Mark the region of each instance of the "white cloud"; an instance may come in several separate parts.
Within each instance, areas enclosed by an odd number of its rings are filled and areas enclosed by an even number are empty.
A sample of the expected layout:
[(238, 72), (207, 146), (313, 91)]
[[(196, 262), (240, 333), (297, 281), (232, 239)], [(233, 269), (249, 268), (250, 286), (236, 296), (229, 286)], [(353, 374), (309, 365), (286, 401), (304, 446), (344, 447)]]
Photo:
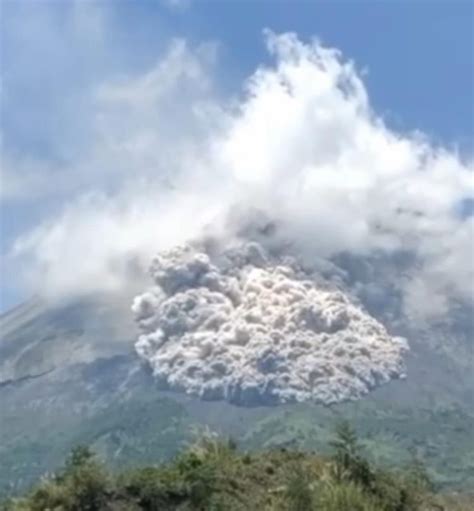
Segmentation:
[[(433, 146), (419, 134), (401, 134), (391, 131), (371, 108), (366, 89), (353, 64), (344, 60), (337, 50), (326, 49), (318, 43), (304, 44), (293, 34), (274, 35), (268, 31), (265, 38), (276, 64), (257, 69), (247, 82), (242, 97), (223, 100), (215, 91), (212, 73), (215, 47), (206, 45), (192, 51), (184, 41), (174, 41), (168, 53), (153, 69), (141, 76), (102, 85), (94, 95), (96, 142), (77, 167), (81, 179), (89, 182), (96, 198), (71, 199), (63, 214), (18, 240), (13, 253), (26, 259), (35, 286), (58, 293), (118, 285), (124, 278), (125, 257), (148, 261), (154, 250), (165, 248), (206, 231), (228, 239), (236, 235), (225, 222), (229, 214), (256, 208), (278, 224), (277, 237), (306, 257), (331, 256), (343, 250), (365, 255), (374, 250), (410, 250), (417, 255), (418, 267), (406, 286), (407, 296), (416, 297), (413, 304), (432, 295), (470, 297), (472, 289), (472, 221), (454, 214), (461, 200), (473, 195), (473, 165), (464, 163), (455, 153)], [(84, 262), (84, 247), (89, 259)]]

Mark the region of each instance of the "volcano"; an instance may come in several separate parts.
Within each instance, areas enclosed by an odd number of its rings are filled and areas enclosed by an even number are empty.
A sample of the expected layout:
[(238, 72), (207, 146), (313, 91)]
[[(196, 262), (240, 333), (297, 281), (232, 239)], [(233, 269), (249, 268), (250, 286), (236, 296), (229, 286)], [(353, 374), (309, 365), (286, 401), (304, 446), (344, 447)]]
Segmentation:
[(352, 421), (365, 441), (370, 454), (382, 463), (395, 464), (407, 461), (415, 453), (427, 461), (431, 475), (441, 485), (466, 488), (474, 483), (473, 446), (473, 393), (472, 324), (468, 307), (459, 303), (448, 319), (420, 324), (403, 315), (388, 288), (384, 292), (384, 301), (367, 286), (379, 274), (388, 275), (388, 267), (380, 262), (342, 258), (332, 264), (344, 278), (345, 293), (391, 335), (406, 337), (411, 349), (403, 355), (406, 376), (360, 394), (357, 400), (332, 403), (280, 399), (277, 407), (261, 399), (251, 403), (230, 403), (226, 400), (204, 400), (194, 392), (187, 394), (170, 385), (163, 387), (157, 379), (154, 365), (138, 354), (135, 345), (140, 334), (130, 309), (136, 291), (91, 295), (61, 303), (35, 298), (2, 315), (0, 322), (1, 339), (0, 344), (1, 468), (0, 479), (3, 493), (13, 493), (28, 486), (42, 475), (56, 468), (71, 447), (78, 444), (89, 444), (112, 465), (131, 465), (144, 462), (155, 463), (174, 455), (197, 429), (209, 428), (223, 435), (230, 435), (247, 448), (275, 445), (296, 445), (304, 449), (318, 449), (325, 444), (336, 421), (343, 417)]

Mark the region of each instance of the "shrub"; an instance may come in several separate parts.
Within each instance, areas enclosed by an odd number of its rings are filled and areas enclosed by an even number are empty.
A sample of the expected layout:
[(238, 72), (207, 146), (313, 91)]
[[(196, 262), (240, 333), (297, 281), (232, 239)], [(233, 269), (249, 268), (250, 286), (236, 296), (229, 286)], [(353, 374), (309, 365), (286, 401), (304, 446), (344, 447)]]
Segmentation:
[(380, 506), (380, 503), (363, 491), (363, 489), (352, 482), (341, 482), (334, 484), (327, 483), (318, 487), (316, 501), (316, 509), (327, 511), (383, 511), (384, 508)]
[(191, 452), (182, 456), (177, 463), (177, 468), (185, 486), (187, 495), (191, 503), (195, 510), (203, 509), (210, 502), (211, 497), (215, 490), (216, 470), (215, 465), (212, 460), (206, 457), (199, 457), (195, 452)]
[(300, 465), (295, 465), (292, 475), (287, 485), (285, 495), (288, 506), (288, 511), (307, 511), (312, 509), (313, 505), (313, 494), (310, 485), (310, 481), (308, 476)]
[(120, 477), (118, 481), (118, 486), (121, 490), (122, 495), (128, 500), (132, 499), (136, 501), (140, 508), (147, 511), (160, 511), (166, 509), (170, 506), (170, 501), (178, 501), (186, 497), (184, 490), (179, 491), (174, 479), (166, 474), (163, 469), (151, 467), (140, 469), (132, 471)]
[(17, 500), (12, 503), (11, 509), (15, 511), (25, 510), (32, 511), (57, 510), (64, 511), (99, 511), (104, 508), (109, 494), (109, 479), (103, 466), (95, 460), (93, 453), (87, 447), (77, 447), (70, 453), (63, 470), (51, 478), (45, 479), (24, 499)]
[[(232, 442), (221, 442), (214, 435), (205, 437), (171, 462), (161, 466), (135, 469), (118, 476), (110, 476), (87, 447), (78, 447), (70, 453), (62, 470), (52, 477), (45, 479), (24, 498), (11, 500), (0, 506), (1, 511), (251, 511), (255, 510), (308, 511), (418, 511), (432, 509), (442, 501), (429, 493), (430, 485), (425, 468), (416, 460), (402, 474), (374, 468), (364, 457), (355, 433), (345, 422), (338, 426), (333, 444), (335, 451), (330, 460), (310, 454), (289, 450), (239, 455)], [(457, 509), (450, 500), (448, 509)]]

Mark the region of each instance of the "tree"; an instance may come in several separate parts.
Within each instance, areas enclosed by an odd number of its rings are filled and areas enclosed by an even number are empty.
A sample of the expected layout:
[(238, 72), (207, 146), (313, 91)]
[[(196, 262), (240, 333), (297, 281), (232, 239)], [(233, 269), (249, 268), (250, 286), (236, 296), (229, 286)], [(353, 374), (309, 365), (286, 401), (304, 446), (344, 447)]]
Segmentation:
[(95, 457), (95, 453), (87, 446), (83, 445), (78, 445), (72, 449), (67, 459), (66, 460), (64, 473), (67, 474), (72, 472), (78, 468), (94, 461)]
[(336, 479), (340, 482), (347, 480), (359, 485), (366, 489), (370, 489), (372, 487), (375, 477), (371, 469), (368, 461), (363, 457), (361, 448), (354, 430), (347, 421), (342, 421), (336, 426), (335, 435), (335, 439), (329, 444), (335, 449), (335, 453), (333, 457), (335, 464), (335, 473)]

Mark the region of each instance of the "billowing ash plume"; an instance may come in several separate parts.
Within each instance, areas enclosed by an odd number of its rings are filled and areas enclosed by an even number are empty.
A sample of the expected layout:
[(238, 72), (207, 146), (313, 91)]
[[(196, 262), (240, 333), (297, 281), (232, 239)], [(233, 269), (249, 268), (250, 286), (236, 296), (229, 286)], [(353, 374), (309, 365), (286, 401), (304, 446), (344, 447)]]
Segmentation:
[(150, 365), (156, 378), (162, 386), (211, 400), (222, 399), (241, 405), (271, 404), (299, 401), (313, 401), (327, 404), (359, 398), (375, 387), (392, 379), (404, 376), (403, 353), (408, 347), (403, 339), (391, 337), (383, 326), (328, 282), (303, 269), (293, 257), (270, 257), (258, 243), (245, 243), (221, 253), (211, 255), (187, 245), (159, 253), (152, 262), (151, 273), (156, 286), (134, 299), (133, 310), (143, 333), (136, 344), (136, 350)]
[(238, 238), (257, 240), (251, 233), (242, 233), (247, 211), (258, 210), (278, 225), (277, 242), (290, 245), (301, 260), (332, 259), (346, 253), (369, 261), (384, 255), (389, 258), (409, 255), (410, 264), (391, 278), (390, 286), (399, 294), (404, 314), (421, 322), (451, 315), (453, 302), (472, 302), (473, 263), (472, 258), (474, 217), (464, 205), (472, 201), (474, 186), (472, 162), (463, 160), (456, 151), (437, 146), (421, 134), (399, 133), (389, 128), (372, 108), (364, 83), (356, 68), (335, 49), (324, 47), (317, 41), (303, 42), (293, 33), (277, 35), (267, 31), (265, 38), (272, 61), (256, 68), (235, 97), (224, 98), (215, 92), (212, 66), (214, 51), (207, 45), (190, 48), (185, 41), (175, 41), (156, 66), (145, 73), (117, 82), (102, 83), (94, 97), (95, 126), (92, 146), (65, 176), (68, 183), (75, 183), (82, 194), (67, 201), (63, 212), (18, 239), (11, 254), (33, 289), (56, 296), (118, 289), (136, 279), (134, 269), (146, 270), (153, 254), (185, 243), (210, 231), (224, 246)]

